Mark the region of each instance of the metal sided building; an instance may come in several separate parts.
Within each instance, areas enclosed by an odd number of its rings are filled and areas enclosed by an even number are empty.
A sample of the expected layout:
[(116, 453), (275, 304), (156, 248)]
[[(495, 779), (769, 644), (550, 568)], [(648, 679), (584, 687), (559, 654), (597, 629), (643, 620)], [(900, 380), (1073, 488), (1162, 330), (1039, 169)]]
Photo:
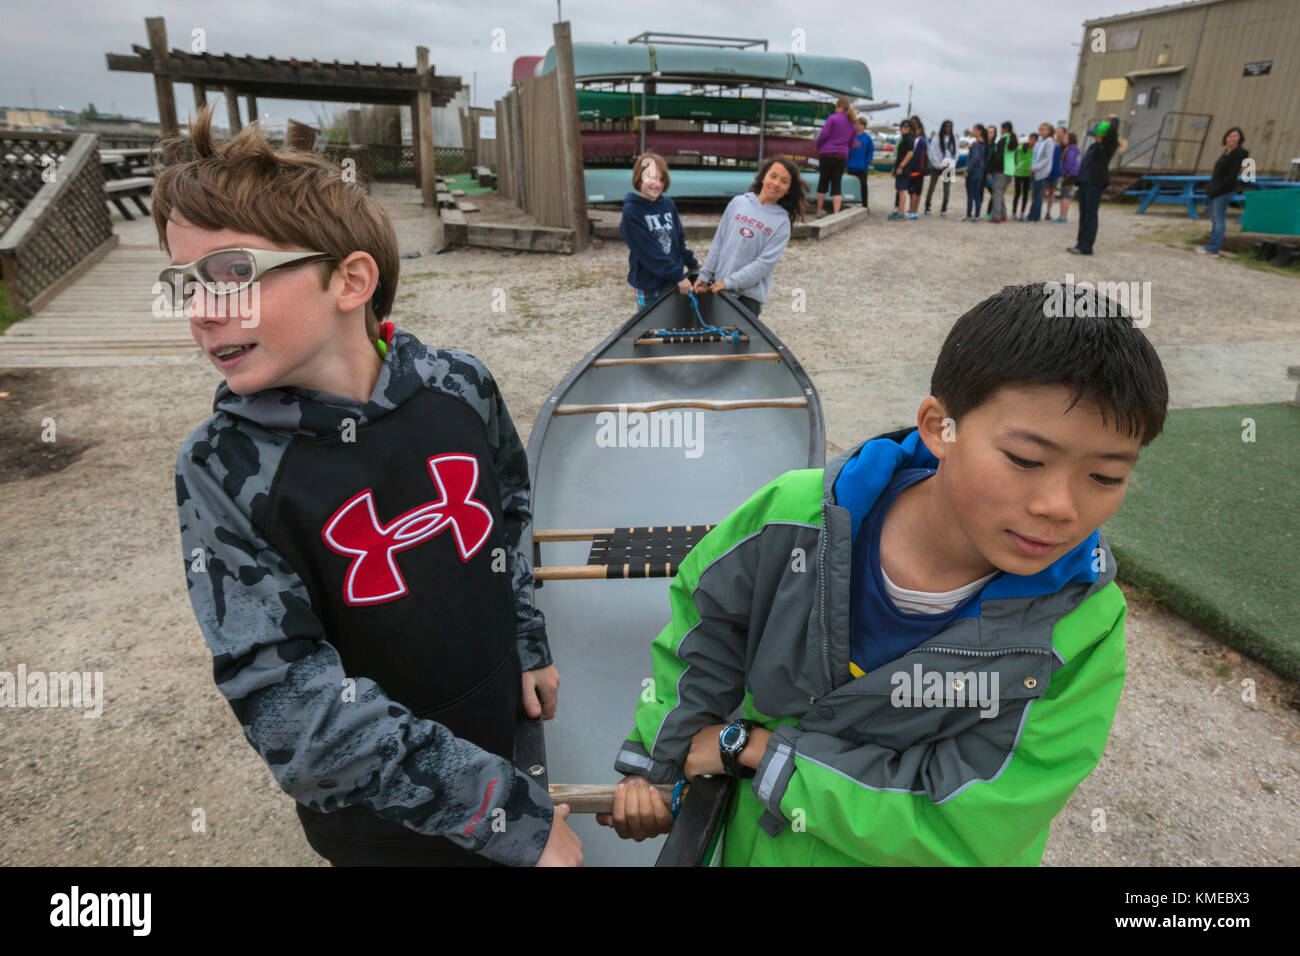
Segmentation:
[(1195, 0), (1130, 13), (1086, 21), (1070, 106), (1070, 128), (1082, 136), (1090, 124), (1114, 112), (1120, 116), (1120, 134), (1128, 143), (1116, 162), (1120, 169), (1208, 175), (1222, 150), (1221, 140), (1228, 127), (1240, 126), (1259, 175), (1286, 175), (1293, 158), (1300, 156), (1300, 0)]

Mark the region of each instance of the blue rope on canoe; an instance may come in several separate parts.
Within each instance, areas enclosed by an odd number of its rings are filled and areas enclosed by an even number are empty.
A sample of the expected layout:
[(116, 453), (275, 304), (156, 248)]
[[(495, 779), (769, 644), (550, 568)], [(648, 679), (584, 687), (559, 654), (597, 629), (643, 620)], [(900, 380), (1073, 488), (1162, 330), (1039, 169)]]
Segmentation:
[(671, 812), (673, 817), (676, 818), (680, 812), (682, 800), (687, 790), (689, 790), (689, 784), (685, 776), (682, 776), (674, 787), (671, 797)]
[(716, 333), (720, 338), (738, 344), (741, 340), (741, 333), (738, 329), (729, 331), (712, 325), (704, 321), (694, 291), (687, 293), (687, 295), (691, 306), (702, 328), (701, 330), (693, 330), (685, 331), (681, 330), (659, 329), (654, 330), (654, 335), (659, 336), (667, 340), (685, 338), (703, 333)]

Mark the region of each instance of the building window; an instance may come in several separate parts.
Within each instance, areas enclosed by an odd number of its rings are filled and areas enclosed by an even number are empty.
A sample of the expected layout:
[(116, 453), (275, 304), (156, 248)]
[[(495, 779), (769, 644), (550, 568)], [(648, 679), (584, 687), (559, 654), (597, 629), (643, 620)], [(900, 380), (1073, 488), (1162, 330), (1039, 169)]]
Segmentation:
[(1110, 30), (1107, 47), (1109, 51), (1119, 51), (1135, 49), (1139, 44), (1141, 32), (1141, 28), (1124, 31)]

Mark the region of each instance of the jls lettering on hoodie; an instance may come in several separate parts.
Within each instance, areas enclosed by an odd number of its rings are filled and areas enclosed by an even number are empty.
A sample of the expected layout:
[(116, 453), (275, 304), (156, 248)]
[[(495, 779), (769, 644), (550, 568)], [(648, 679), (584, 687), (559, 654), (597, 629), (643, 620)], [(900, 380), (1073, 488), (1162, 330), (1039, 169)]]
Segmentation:
[(699, 276), (707, 282), (723, 280), (728, 290), (765, 304), (770, 290), (773, 270), (789, 240), (791, 231), (789, 215), (778, 203), (762, 204), (755, 193), (747, 192), (732, 199), (725, 211), (716, 231)]

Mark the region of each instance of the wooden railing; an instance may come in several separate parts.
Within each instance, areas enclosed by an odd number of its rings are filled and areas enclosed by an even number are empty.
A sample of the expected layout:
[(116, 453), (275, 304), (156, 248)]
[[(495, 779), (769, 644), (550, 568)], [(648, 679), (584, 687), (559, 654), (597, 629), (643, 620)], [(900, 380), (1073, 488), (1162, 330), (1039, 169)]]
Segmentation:
[(92, 134), (0, 132), (0, 276), (3, 280), (10, 310), (19, 314), (38, 312), (54, 295), (105, 254), (117, 241), (110, 223), (96, 135)]

